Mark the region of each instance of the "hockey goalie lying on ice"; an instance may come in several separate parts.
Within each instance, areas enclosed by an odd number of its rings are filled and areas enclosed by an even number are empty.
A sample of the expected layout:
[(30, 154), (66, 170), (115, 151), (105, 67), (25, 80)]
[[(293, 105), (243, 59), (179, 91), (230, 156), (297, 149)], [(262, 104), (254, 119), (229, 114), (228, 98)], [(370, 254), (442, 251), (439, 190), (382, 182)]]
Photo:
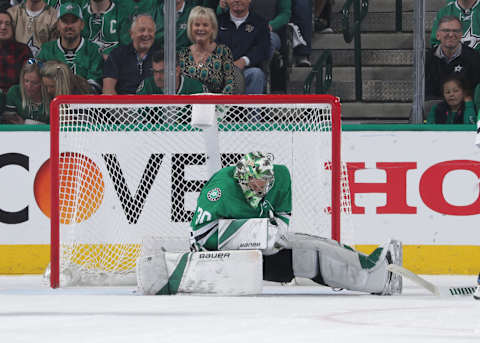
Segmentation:
[(246, 154), (237, 165), (223, 168), (213, 175), (203, 188), (198, 199), (197, 208), (191, 224), (191, 252), (167, 252), (162, 250), (152, 256), (141, 256), (137, 262), (137, 279), (139, 291), (145, 294), (206, 293), (231, 295), (238, 294), (260, 294), (262, 289), (262, 280), (288, 282), (295, 277), (304, 277), (326, 286), (383, 295), (400, 294), (402, 289), (402, 278), (388, 271), (386, 267), (390, 263), (401, 264), (401, 243), (393, 239), (367, 256), (347, 246), (326, 238), (289, 232), (288, 228), (292, 207), (290, 174), (286, 166), (274, 164), (260, 152)]

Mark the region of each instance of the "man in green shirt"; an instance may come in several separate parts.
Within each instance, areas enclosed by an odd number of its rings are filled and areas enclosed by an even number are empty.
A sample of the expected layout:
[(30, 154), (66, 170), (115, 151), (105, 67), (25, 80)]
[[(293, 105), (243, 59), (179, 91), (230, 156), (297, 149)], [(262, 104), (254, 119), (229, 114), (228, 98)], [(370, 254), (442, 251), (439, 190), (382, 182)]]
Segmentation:
[[(152, 68), (153, 76), (145, 79), (137, 91), (137, 94), (164, 94), (163, 90), (165, 81), (164, 74), (165, 67), (164, 60), (164, 50), (157, 50), (152, 57)], [(176, 64), (176, 90), (175, 94), (180, 95), (184, 95), (202, 93), (208, 92), (207, 88), (198, 80), (182, 75), (178, 63)]]
[(98, 45), (99, 51), (105, 60), (112, 49), (119, 44), (120, 36), (120, 20), (118, 12), (118, 6), (110, 0), (91, 0), (90, 3), (85, 5), (82, 10), (85, 24), (82, 35), (90, 41)]
[(83, 15), (79, 4), (67, 2), (61, 5), (59, 9), (57, 27), (61, 37), (56, 40), (44, 43), (37, 58), (44, 62), (50, 60), (56, 60), (65, 63), (72, 69), (73, 73), (85, 78), (93, 88), (98, 92), (101, 88), (101, 81), (103, 73), (103, 60), (101, 56), (97, 45), (82, 37), (81, 33), (84, 27)]
[(438, 11), (434, 22), (432, 28), (430, 41), (432, 46), (438, 45), (440, 43), (436, 36), (440, 19), (445, 16), (453, 16), (458, 17), (462, 25), (462, 43), (476, 50), (480, 50), (480, 0), (453, 0), (451, 1), (447, 1), (446, 5)]

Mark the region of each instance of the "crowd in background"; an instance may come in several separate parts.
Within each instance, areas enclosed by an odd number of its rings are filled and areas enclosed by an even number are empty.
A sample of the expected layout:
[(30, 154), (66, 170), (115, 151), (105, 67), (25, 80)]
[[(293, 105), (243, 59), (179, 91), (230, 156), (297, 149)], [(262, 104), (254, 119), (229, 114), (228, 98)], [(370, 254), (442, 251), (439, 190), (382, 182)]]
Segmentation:
[[(163, 55), (165, 12), (163, 0), (8, 0), (0, 0), (0, 117), (1, 123), (49, 123), (49, 101), (58, 95), (81, 94), (162, 94), (164, 86), (164, 66)], [(273, 58), (282, 59), (280, 52), (285, 39), (284, 31), (289, 24), (293, 29), (296, 44), (294, 51), (296, 66), (309, 68), (312, 30), (329, 32), (329, 16), (323, 14), (331, 9), (332, 0), (315, 0), (314, 6), (320, 11), (312, 13), (312, 0), (175, 0), (176, 12), (176, 47), (177, 51), (176, 94), (190, 94), (202, 92), (229, 94), (260, 94), (265, 92), (268, 67)]]

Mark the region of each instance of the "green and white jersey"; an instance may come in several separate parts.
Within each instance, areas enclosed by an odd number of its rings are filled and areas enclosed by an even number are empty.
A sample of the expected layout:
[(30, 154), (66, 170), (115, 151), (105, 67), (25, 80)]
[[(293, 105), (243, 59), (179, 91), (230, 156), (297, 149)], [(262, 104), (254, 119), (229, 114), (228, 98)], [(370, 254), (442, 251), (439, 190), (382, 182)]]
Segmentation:
[(85, 4), (89, 3), (89, 0), (47, 0), (48, 5), (49, 5), (54, 8), (58, 11), (59, 7), (64, 3), (70, 2), (77, 3), (82, 8)]
[[(201, 93), (207, 93), (208, 89), (199, 81), (182, 75), (180, 77), (180, 84), (178, 89), (176, 93), (178, 95), (187, 95)], [(163, 89), (157, 86), (152, 76), (144, 80), (137, 91), (137, 94), (147, 95), (150, 94), (164, 94)]]
[(60, 38), (54, 41), (50, 41), (43, 44), (39, 54), (37, 55), (38, 59), (44, 62), (50, 60), (56, 60), (67, 64), (72, 70), (74, 74), (81, 76), (84, 78), (97, 89), (101, 89), (101, 85), (103, 74), (103, 59), (98, 50), (98, 46), (82, 37), (79, 46), (74, 50), (65, 50), (61, 45)]
[(201, 192), (197, 201), (197, 207), (191, 223), (191, 228), (193, 237), (198, 244), (209, 250), (217, 250), (218, 246), (218, 219), (235, 219), (268, 218), (270, 209), (276, 216), (281, 216), (290, 215), (292, 206), (291, 197), (291, 181), (290, 174), (286, 166), (282, 165), (274, 165), (274, 173), (275, 179), (274, 184), (257, 208), (251, 207), (247, 201), (240, 186), (233, 177), (235, 166), (226, 167), (214, 174), (210, 180), (206, 183)]
[(17, 114), (24, 119), (29, 119), (42, 122), (48, 124), (49, 122), (49, 116), (47, 110), (43, 104), (33, 104), (23, 109), (20, 87), (19, 85), (14, 85), (7, 91), (6, 102), (6, 112), (13, 112)]
[(476, 50), (480, 50), (480, 0), (477, 0), (470, 10), (465, 10), (461, 8), (457, 1), (452, 1), (438, 11), (432, 27), (431, 37), (430, 41), (432, 46), (436, 45), (440, 43), (436, 38), (436, 34), (438, 27), (438, 23), (441, 18), (445, 16), (454, 16), (459, 18), (462, 24), (462, 28), (463, 34), (462, 39), (462, 43)]
[(112, 2), (109, 8), (104, 13), (98, 14), (92, 13), (90, 4), (85, 5), (82, 10), (85, 25), (82, 34), (88, 40), (98, 45), (100, 54), (108, 55), (114, 47), (115, 47), (119, 44), (120, 36), (120, 21), (118, 13), (118, 6)]

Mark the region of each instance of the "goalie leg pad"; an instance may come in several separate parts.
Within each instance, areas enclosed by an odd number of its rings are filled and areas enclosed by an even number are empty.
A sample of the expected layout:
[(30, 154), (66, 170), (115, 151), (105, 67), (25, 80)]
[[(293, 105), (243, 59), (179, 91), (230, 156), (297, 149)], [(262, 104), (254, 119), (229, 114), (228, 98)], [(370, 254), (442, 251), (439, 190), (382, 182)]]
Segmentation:
[[(324, 284), (336, 288), (341, 288), (378, 294), (401, 294), (401, 280), (395, 279), (386, 267), (388, 263), (401, 264), (401, 243), (393, 240), (382, 247), (377, 248), (373, 253), (368, 256), (354, 250), (329, 239), (307, 235), (295, 234), (289, 234), (287, 238), (293, 252), (293, 267), (295, 276), (306, 277), (312, 279), (322, 280)], [(321, 277), (317, 277), (319, 272)]]
[(137, 264), (138, 289), (144, 294), (158, 294), (195, 293), (229, 295), (261, 294), (262, 288), (262, 256), (260, 251), (256, 250), (247, 251), (220, 251), (177, 253), (165, 253), (154, 256), (141, 257)]
[(168, 294), (169, 294), (168, 285), (169, 277), (166, 263), (165, 252), (159, 251), (155, 255), (145, 256), (142, 255), (137, 261), (136, 267), (137, 285), (137, 290), (140, 294), (149, 295), (154, 295), (162, 290)]

